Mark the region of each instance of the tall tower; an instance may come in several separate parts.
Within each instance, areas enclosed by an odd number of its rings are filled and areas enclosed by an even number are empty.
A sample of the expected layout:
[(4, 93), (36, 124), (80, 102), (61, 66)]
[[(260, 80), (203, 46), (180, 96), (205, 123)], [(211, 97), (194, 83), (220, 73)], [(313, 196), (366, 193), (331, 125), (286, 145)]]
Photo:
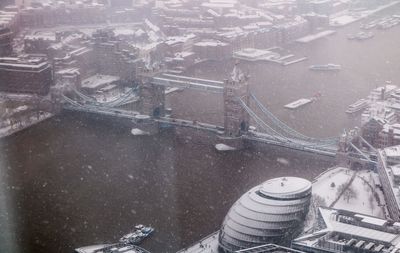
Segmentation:
[(234, 68), (231, 75), (231, 80), (225, 80), (224, 93), (223, 91), (224, 107), (224, 122), (225, 136), (234, 138), (235, 137), (240, 137), (243, 133), (247, 131), (249, 127), (249, 115), (243, 107), (243, 103), (249, 107), (249, 100), (248, 79), (239, 68), (237, 63)]

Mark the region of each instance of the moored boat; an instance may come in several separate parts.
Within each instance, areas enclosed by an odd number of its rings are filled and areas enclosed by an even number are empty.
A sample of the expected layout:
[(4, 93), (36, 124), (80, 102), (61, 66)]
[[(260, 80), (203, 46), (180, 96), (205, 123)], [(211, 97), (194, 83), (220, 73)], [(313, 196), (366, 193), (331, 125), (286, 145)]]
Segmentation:
[(154, 231), (154, 228), (150, 227), (151, 226), (147, 227), (141, 224), (135, 226), (135, 230), (121, 237), (119, 241), (123, 243), (138, 244), (144, 240), (147, 237)]
[(358, 112), (365, 109), (369, 106), (369, 104), (368, 100), (364, 99), (361, 99), (350, 105), (346, 111), (346, 113), (351, 114)]

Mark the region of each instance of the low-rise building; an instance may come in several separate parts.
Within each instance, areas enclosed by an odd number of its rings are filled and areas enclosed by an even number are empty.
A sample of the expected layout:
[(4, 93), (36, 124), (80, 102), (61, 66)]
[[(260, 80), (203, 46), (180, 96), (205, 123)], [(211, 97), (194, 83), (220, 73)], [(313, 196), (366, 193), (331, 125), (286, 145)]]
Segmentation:
[(312, 233), (294, 239), (292, 243), (293, 248), (301, 251), (313, 253), (335, 253), (348, 252), (369, 253), (373, 252), (376, 253), (397, 252), (400, 248), (400, 223), (367, 215), (355, 213), (345, 210), (340, 210), (324, 207), (320, 207), (318, 211), (318, 228)]
[(194, 44), (193, 49), (193, 50), (196, 54), (196, 57), (201, 59), (216, 60), (220, 60), (230, 58), (232, 55), (232, 47), (227, 43), (215, 40), (203, 40)]
[(399, 185), (397, 185), (393, 177), (393, 172), (387, 161), (386, 154), (384, 150), (378, 150), (378, 155), (377, 170), (381, 184), (388, 212), (391, 219), (398, 222), (400, 221), (400, 204)]
[(383, 148), (388, 147), (396, 145), (400, 145), (400, 124), (396, 123), (397, 124), (385, 124), (380, 132), (379, 131), (378, 137), (376, 143), (377, 143), (376, 147)]
[(386, 156), (386, 160), (388, 164), (393, 165), (400, 164), (400, 146), (391, 146), (384, 149), (384, 152)]
[(51, 85), (53, 85), (53, 77), (52, 68), (47, 59), (47, 58), (42, 55), (26, 55), (21, 57), (6, 57), (0, 58), (0, 91), (19, 93), (34, 93), (44, 95), (48, 93)]

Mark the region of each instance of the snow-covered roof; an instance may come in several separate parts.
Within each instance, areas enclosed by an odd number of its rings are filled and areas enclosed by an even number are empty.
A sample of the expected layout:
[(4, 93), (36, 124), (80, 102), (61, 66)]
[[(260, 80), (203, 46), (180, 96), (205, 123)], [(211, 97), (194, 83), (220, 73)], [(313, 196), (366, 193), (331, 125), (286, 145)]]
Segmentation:
[(340, 234), (347, 235), (357, 240), (364, 240), (367, 244), (371, 242), (385, 244), (389, 249), (389, 245), (393, 245), (397, 251), (397, 246), (400, 239), (400, 235), (393, 230), (388, 229), (391, 225), (387, 220), (366, 215), (325, 207), (319, 207), (319, 211), (320, 217), (325, 224), (325, 228), (310, 234), (297, 238), (293, 242), (296, 244), (306, 245), (312, 247), (312, 245), (307, 242), (312, 241), (317, 242), (324, 235), (328, 233)]
[(400, 157), (400, 145), (396, 145), (398, 146), (393, 146), (385, 148), (384, 151), (387, 157)]
[(205, 40), (198, 42), (193, 45), (201, 47), (206, 47), (210, 46), (211, 47), (222, 46), (226, 46), (229, 44), (220, 41), (214, 40)]
[(291, 177), (283, 178), (270, 179), (264, 183), (253, 188), (244, 194), (231, 208), (225, 218), (221, 227), (220, 242), (221, 247), (228, 249), (232, 252), (241, 249), (260, 245), (260, 242), (274, 240), (285, 237), (295, 232), (299, 227), (298, 220), (304, 219), (307, 212), (311, 196), (311, 183), (304, 179)]
[(332, 225), (332, 229), (333, 231), (338, 233), (350, 235), (354, 237), (359, 237), (368, 240), (374, 240), (378, 239), (379, 241), (389, 243), (399, 236), (400, 235), (385, 232), (369, 228), (361, 227), (344, 223), (334, 222), (330, 225)]
[(262, 187), (260, 188), (260, 192), (267, 196), (281, 198), (291, 198), (300, 194), (307, 194), (307, 192), (311, 191), (311, 182), (305, 179), (296, 177), (281, 177), (279, 178), (271, 179), (262, 184)]
[(394, 165), (396, 166), (391, 166), (391, 170), (393, 174), (393, 176), (395, 176), (399, 177), (400, 175), (400, 165)]
[(360, 214), (356, 214), (355, 217), (361, 218), (361, 221), (366, 223), (375, 225), (382, 226), (386, 224), (387, 222), (386, 220), (374, 217), (364, 215)]
[(97, 88), (111, 83), (119, 80), (120, 78), (116, 76), (104, 75), (96, 74), (82, 81), (82, 87), (89, 88)]

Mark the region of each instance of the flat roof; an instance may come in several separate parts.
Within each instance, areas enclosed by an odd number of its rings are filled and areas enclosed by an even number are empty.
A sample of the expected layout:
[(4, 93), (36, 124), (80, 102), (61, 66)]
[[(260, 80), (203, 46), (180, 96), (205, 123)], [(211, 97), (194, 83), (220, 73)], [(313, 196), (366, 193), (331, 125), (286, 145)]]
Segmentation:
[(385, 155), (388, 157), (400, 157), (400, 146), (391, 146), (393, 147), (388, 147), (384, 149)]
[(363, 222), (375, 225), (382, 226), (387, 223), (387, 221), (383, 219), (373, 217), (360, 214), (359, 214), (354, 215), (354, 216), (362, 219), (362, 223)]
[(262, 184), (262, 187), (260, 188), (260, 192), (268, 196), (275, 197), (284, 197), (286, 196), (300, 193), (305, 192), (311, 189), (311, 182), (305, 179), (296, 177), (279, 177), (281, 178), (276, 178), (269, 180)]
[(87, 88), (93, 89), (94, 88), (98, 88), (105, 85), (109, 84), (116, 81), (120, 80), (120, 78), (116, 76), (104, 75), (97, 74), (87, 78), (82, 81), (82, 87)]
[(334, 222), (330, 225), (332, 225), (333, 231), (363, 238), (370, 240), (376, 240), (388, 243), (390, 243), (395, 239), (399, 236), (398, 235), (385, 232), (373, 229), (347, 224), (345, 223)]

